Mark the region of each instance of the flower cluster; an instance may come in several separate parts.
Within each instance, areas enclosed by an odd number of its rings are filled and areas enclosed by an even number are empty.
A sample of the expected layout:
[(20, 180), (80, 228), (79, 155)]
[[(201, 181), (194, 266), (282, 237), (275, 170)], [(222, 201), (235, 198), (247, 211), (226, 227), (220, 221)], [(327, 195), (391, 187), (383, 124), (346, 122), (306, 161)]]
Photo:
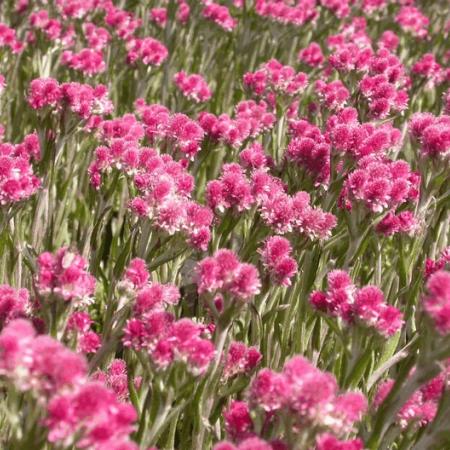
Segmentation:
[(445, 268), (450, 262), (450, 246), (444, 249), (440, 254), (438, 258), (434, 260), (428, 257), (425, 262), (425, 277), (427, 278), (434, 273)]
[(23, 142), (19, 144), (0, 143), (0, 205), (6, 205), (24, 200), (35, 194), (41, 185), (41, 181), (34, 174), (31, 159), (40, 159), (40, 145), (36, 134), (30, 134), (24, 138)]
[(179, 152), (192, 160), (200, 150), (201, 143), (204, 136), (204, 132), (202, 128), (196, 121), (181, 113), (171, 114), (169, 110), (165, 107), (157, 104), (147, 105), (140, 98), (136, 103), (136, 108), (144, 126), (145, 134), (152, 145), (159, 144), (165, 146), (168, 152), (171, 148), (173, 153)]
[(290, 122), (290, 129), (292, 138), (288, 145), (285, 154), (288, 160), (293, 161), (298, 165), (305, 168), (308, 172), (312, 174), (317, 184), (327, 184), (330, 177), (330, 163), (331, 149), (329, 141), (321, 132), (319, 128), (313, 125), (306, 120), (294, 120)]
[(254, 296), (260, 292), (261, 283), (258, 272), (255, 266), (245, 263), (241, 263), (235, 253), (230, 250), (222, 249), (216, 252), (213, 256), (205, 258), (198, 263), (197, 270), (197, 282), (199, 294), (206, 293), (219, 293), (223, 295), (227, 295), (240, 301), (248, 301)]
[(175, 285), (144, 281), (148, 274), (143, 265), (143, 261), (138, 259), (131, 262), (124, 275), (124, 281), (135, 286), (133, 297), (133, 317), (128, 320), (124, 328), (123, 344), (137, 351), (145, 351), (156, 368), (163, 371), (176, 361), (183, 361), (195, 376), (204, 373), (215, 354), (215, 348), (212, 342), (207, 338), (208, 332), (205, 326), (196, 323), (189, 319), (175, 320), (175, 316), (166, 310), (167, 306), (178, 304), (180, 293)]
[(88, 273), (87, 269), (88, 263), (83, 257), (64, 246), (53, 254), (49, 252), (45, 252), (40, 255), (37, 260), (38, 270), (36, 277), (36, 288), (39, 294), (43, 297), (52, 296), (63, 299), (65, 301), (86, 302), (94, 294), (96, 281), (94, 277)]
[(408, 202), (416, 202), (419, 196), (420, 182), (420, 174), (411, 171), (407, 162), (400, 160), (392, 161), (386, 158), (381, 158), (373, 156), (368, 156), (363, 158), (358, 162), (358, 166), (354, 171), (350, 173), (344, 184), (341, 194), (340, 201), (342, 206), (351, 209), (354, 201), (362, 202), (366, 208), (373, 212), (381, 212), (386, 209), (394, 210), (401, 205)]
[(199, 114), (199, 123), (211, 139), (222, 142), (233, 147), (238, 148), (249, 138), (255, 138), (259, 135), (267, 131), (271, 130), (275, 122), (275, 115), (269, 111), (268, 104), (264, 101), (257, 102), (251, 100), (238, 103), (235, 108), (235, 118), (231, 118), (228, 114), (222, 114), (218, 116), (211, 113), (203, 112)]
[(107, 88), (103, 85), (98, 85), (94, 88), (89, 85), (75, 82), (62, 83), (61, 86), (55, 79), (49, 78), (39, 78), (32, 81), (29, 86), (28, 101), (30, 105), (33, 109), (41, 109), (49, 106), (56, 110), (60, 110), (66, 107), (71, 111), (82, 119), (87, 119), (93, 114), (109, 114), (112, 110), (112, 104), (108, 98), (108, 93)]
[(437, 330), (443, 335), (447, 335), (450, 331), (450, 272), (443, 270), (438, 270), (429, 277), (426, 285), (428, 293), (424, 300), (424, 308), (426, 312), (432, 319)]
[(223, 29), (228, 32), (233, 30), (237, 24), (237, 21), (231, 15), (228, 8), (226, 6), (215, 3), (212, 1), (203, 1), (205, 5), (202, 11), (202, 16), (207, 19), (213, 22)]
[[(444, 369), (441, 373), (423, 385), (413, 393), (397, 413), (396, 418), (397, 422), (402, 429), (417, 427), (422, 427), (433, 421), (436, 416), (441, 398), (449, 379), (448, 367)], [(383, 403), (390, 392), (394, 384), (394, 379), (388, 379), (379, 384), (373, 403), (373, 407), (377, 408)]]
[(294, 258), (291, 257), (292, 248), (290, 243), (287, 239), (280, 236), (272, 236), (266, 240), (263, 247), (260, 251), (262, 260), (265, 268), (266, 268), (274, 282), (283, 286), (291, 286), (291, 279), (297, 272), (297, 263)]
[(284, 24), (289, 24), (297, 26), (300, 26), (315, 19), (318, 15), (316, 8), (316, 2), (312, 0), (302, 0), (295, 2), (289, 2), (274, 0), (255, 0), (255, 12), (262, 17)]
[(28, 290), (23, 288), (19, 289), (15, 289), (8, 285), (0, 285), (0, 330), (11, 321), (11, 320), (26, 316), (29, 312), (31, 307), (29, 298), (30, 296)]
[(67, 322), (67, 328), (69, 335), (73, 335), (73, 337), (76, 342), (77, 351), (82, 353), (89, 354), (94, 353), (101, 347), (101, 339), (98, 334), (91, 330), (91, 326), (93, 321), (88, 313), (83, 311), (79, 311), (71, 314)]
[(66, 65), (75, 70), (77, 70), (88, 76), (92, 76), (105, 71), (106, 65), (103, 59), (103, 56), (101, 52), (93, 49), (86, 48), (77, 53), (72, 53), (74, 52), (68, 50), (63, 53), (61, 59), (62, 64)]
[(395, 17), (396, 22), (405, 30), (409, 32), (415, 36), (419, 38), (424, 38), (427, 36), (428, 32), (429, 19), (417, 8), (413, 6), (403, 6)]
[(426, 156), (440, 158), (444, 159), (447, 158), (450, 153), (450, 116), (444, 115), (437, 117), (429, 113), (417, 113), (413, 115), (409, 124), (410, 132), (413, 138), (417, 139), (421, 145), (420, 151)]
[(306, 74), (302, 72), (296, 72), (294, 68), (290, 66), (284, 65), (274, 58), (262, 65), (256, 72), (249, 72), (245, 74), (243, 79), (244, 85), (258, 96), (266, 96), (272, 93), (277, 93), (289, 96), (297, 95), (305, 89), (308, 83), (308, 78)]
[(374, 54), (370, 58), (368, 64), (368, 73), (364, 75), (359, 85), (360, 91), (367, 99), (369, 103), (369, 110), (372, 116), (377, 119), (381, 119), (385, 118), (393, 111), (403, 111), (407, 108), (408, 96), (406, 88), (410, 81), (405, 74), (405, 69), (398, 57), (385, 48), (381, 48)]
[(145, 65), (159, 66), (168, 58), (168, 50), (161, 42), (156, 39), (149, 37), (141, 39), (137, 38), (129, 40), (127, 44), (128, 51), (127, 58), (127, 63), (133, 64), (140, 60)]
[(261, 353), (254, 346), (248, 347), (243, 342), (232, 341), (229, 346), (224, 366), (223, 373), (224, 378), (229, 378), (243, 374), (247, 374), (257, 367), (262, 358)]
[[(288, 410), (292, 421), (290, 432), (300, 431), (304, 427), (326, 430), (336, 436), (344, 435), (352, 430), (355, 423), (360, 420), (366, 411), (367, 405), (365, 397), (361, 393), (354, 392), (338, 393), (338, 387), (335, 377), (331, 374), (320, 370), (314, 366), (306, 359), (300, 356), (294, 356), (285, 363), (281, 372), (275, 372), (269, 369), (263, 369), (258, 372), (251, 385), (248, 392), (248, 402), (233, 402), (225, 413), (225, 419), (228, 433), (233, 439), (238, 441), (255, 436), (255, 425), (252, 418), (258, 415), (263, 415), (262, 421), (266, 420), (267, 427), (274, 428), (283, 424), (282, 416)], [(236, 448), (247, 448), (240, 446)]]
[(310, 294), (310, 303), (314, 308), (332, 316), (340, 318), (349, 324), (357, 323), (369, 328), (373, 328), (383, 336), (388, 337), (393, 335), (400, 330), (403, 324), (403, 315), (398, 309), (386, 303), (383, 293), (378, 287), (369, 285), (363, 287), (358, 289), (353, 283), (347, 272), (340, 270), (334, 270), (327, 275), (328, 289), (326, 292), (320, 291), (315, 291)]
[(187, 75), (184, 71), (180, 71), (174, 75), (174, 81), (177, 86), (181, 91), (186, 98), (191, 99), (198, 103), (201, 102), (205, 102), (211, 98), (212, 93), (207, 83), (201, 75), (195, 74)]
[(24, 43), (20, 41), (17, 37), (16, 32), (13, 28), (11, 28), (4, 23), (0, 22), (0, 47), (8, 47), (14, 53), (20, 53), (24, 47)]
[(343, 109), (336, 114), (331, 116), (327, 122), (327, 134), (334, 148), (340, 152), (350, 155), (354, 158), (359, 159), (368, 155), (385, 155), (388, 151), (399, 147), (401, 139), (401, 131), (389, 124), (378, 125), (370, 122), (366, 123), (360, 123), (358, 119), (358, 113), (356, 109), (349, 107)]

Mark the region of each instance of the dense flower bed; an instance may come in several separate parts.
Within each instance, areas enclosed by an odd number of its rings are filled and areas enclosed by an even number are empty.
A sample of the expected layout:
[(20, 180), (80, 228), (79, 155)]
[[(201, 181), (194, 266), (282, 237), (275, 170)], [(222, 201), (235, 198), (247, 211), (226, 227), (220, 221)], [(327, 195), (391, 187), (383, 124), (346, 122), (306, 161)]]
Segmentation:
[(236, 0), (2, 0), (0, 10), (0, 449), (172, 450), (314, 450), (450, 449), (450, 211), (450, 5), (444, 0)]

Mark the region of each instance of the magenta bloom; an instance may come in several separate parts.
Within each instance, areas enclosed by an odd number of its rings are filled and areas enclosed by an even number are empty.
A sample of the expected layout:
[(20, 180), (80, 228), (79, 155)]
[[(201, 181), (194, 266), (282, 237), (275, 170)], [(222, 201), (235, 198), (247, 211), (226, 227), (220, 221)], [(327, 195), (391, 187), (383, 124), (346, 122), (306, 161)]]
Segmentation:
[(439, 270), (431, 275), (428, 280), (426, 286), (428, 294), (424, 297), (424, 308), (426, 312), (431, 318), (440, 334), (445, 335), (450, 333), (450, 272)]
[(201, 102), (205, 102), (211, 98), (212, 94), (210, 89), (207, 83), (201, 75), (195, 74), (188, 75), (183, 71), (182, 71), (175, 74), (174, 81), (178, 88), (180, 89), (184, 96), (198, 103)]
[(86, 260), (76, 253), (70, 251), (67, 247), (63, 247), (53, 254), (48, 252), (44, 252), (39, 256), (37, 261), (38, 267), (38, 273), (36, 277), (36, 286), (40, 295), (46, 296), (51, 294), (61, 298), (66, 301), (73, 301), (80, 302), (88, 300), (94, 293), (96, 281), (94, 277), (88, 273), (87, 268), (88, 264)]

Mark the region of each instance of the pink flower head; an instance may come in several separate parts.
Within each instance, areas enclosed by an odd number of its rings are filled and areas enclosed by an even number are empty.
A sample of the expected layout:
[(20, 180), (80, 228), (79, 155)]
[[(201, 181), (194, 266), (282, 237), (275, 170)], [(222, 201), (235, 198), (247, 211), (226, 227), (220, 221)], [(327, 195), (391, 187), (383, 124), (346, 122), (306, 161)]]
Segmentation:
[(61, 298), (66, 301), (82, 301), (87, 299), (93, 295), (95, 288), (95, 278), (87, 272), (87, 261), (76, 253), (71, 252), (68, 248), (63, 247), (54, 254), (47, 252), (42, 253), (38, 258), (37, 262), (38, 266), (38, 273), (36, 277), (36, 287), (41, 296), (54, 295)]
[(428, 258), (425, 263), (425, 277), (427, 278), (431, 275), (439, 270), (445, 269), (450, 262), (450, 246), (448, 246), (440, 253), (439, 257), (435, 260)]
[(137, 38), (129, 40), (127, 44), (128, 53), (127, 56), (127, 63), (133, 64), (137, 61), (142, 61), (143, 64), (148, 65), (160, 66), (168, 57), (168, 50), (161, 42), (156, 39), (149, 37), (141, 39)]
[(419, 38), (424, 38), (427, 36), (428, 32), (429, 19), (424, 15), (422, 14), (420, 10), (413, 6), (403, 6), (395, 17), (395, 21), (402, 27), (402, 29), (410, 33)]
[(28, 101), (30, 105), (33, 109), (41, 109), (47, 106), (56, 106), (62, 98), (62, 92), (59, 83), (55, 80), (51, 78), (39, 78), (33, 80), (30, 84), (28, 96)]
[(261, 284), (257, 270), (253, 265), (239, 262), (233, 251), (222, 249), (216, 252), (213, 257), (208, 257), (199, 262), (197, 267), (198, 287), (199, 293), (220, 291), (224, 293), (228, 293), (237, 298), (244, 301), (248, 300), (259, 292)]
[(291, 279), (297, 272), (297, 262), (291, 256), (292, 249), (289, 241), (282, 237), (274, 236), (266, 239), (264, 246), (260, 252), (262, 257), (263, 263), (276, 283), (285, 286), (289, 286), (291, 283)]
[(137, 258), (133, 258), (130, 262), (125, 272), (124, 276), (125, 280), (131, 282), (134, 288), (142, 288), (147, 282), (150, 276), (145, 262), (143, 259)]
[(241, 342), (233, 341), (229, 347), (224, 368), (224, 377), (227, 378), (242, 374), (246, 374), (253, 370), (259, 363), (262, 358), (262, 356), (258, 350), (254, 347), (249, 347)]
[(249, 72), (245, 74), (243, 79), (244, 85), (253, 91), (256, 95), (260, 95), (272, 93), (278, 93), (290, 96), (296, 95), (302, 92), (306, 87), (308, 83), (308, 78), (306, 74), (302, 72), (297, 72), (290, 66), (283, 66), (280, 62), (275, 59), (274, 58), (262, 65), (256, 72)]
[(320, 67), (323, 63), (325, 59), (324, 54), (323, 56), (322, 50), (319, 44), (315, 42), (313, 42), (307, 46), (307, 47), (300, 51), (298, 55), (298, 59), (302, 62), (312, 67)]
[(211, 209), (222, 212), (229, 208), (234, 208), (239, 212), (248, 209), (252, 206), (254, 198), (251, 194), (251, 186), (241, 166), (235, 163), (225, 164), (222, 168), (222, 173), (219, 179), (208, 182), (206, 189), (206, 197), (208, 205)]
[(286, 362), (280, 373), (265, 369), (260, 370), (251, 384), (249, 392), (249, 404), (253, 411), (257, 412), (258, 408), (270, 413), (271, 420), (277, 420), (277, 415), (289, 414), (294, 422), (303, 425), (325, 426), (338, 434), (347, 433), (352, 430), (353, 424), (361, 419), (367, 408), (366, 399), (362, 394), (350, 392), (339, 394), (336, 379), (332, 374), (321, 371), (301, 356), (294, 356)]
[(249, 408), (247, 403), (242, 401), (232, 401), (229, 407), (224, 413), (225, 424), (227, 432), (234, 440), (242, 440), (252, 435), (253, 427), (253, 422), (250, 416)]
[(40, 155), (40, 150), (39, 141), (36, 135), (32, 134), (25, 137), (23, 142), (15, 145), (8, 143), (0, 143), (0, 204), (5, 205), (25, 200), (37, 192), (41, 184), (40, 180), (34, 175), (32, 166), (30, 162), (32, 158), (39, 159)]
[(343, 107), (350, 96), (349, 92), (342, 82), (338, 80), (327, 83), (319, 79), (314, 86), (317, 93), (321, 101), (327, 109), (340, 109)]
[(227, 7), (213, 2), (214, 1), (207, 1), (202, 11), (202, 16), (207, 19), (213, 22), (219, 26), (226, 31), (230, 32), (234, 29), (237, 24), (237, 20), (232, 17)]
[(14, 53), (20, 53), (24, 47), (24, 43), (17, 38), (16, 31), (0, 21), (0, 47), (8, 47)]
[(286, 150), (286, 156), (288, 160), (293, 161), (298, 165), (305, 168), (314, 178), (317, 184), (327, 184), (330, 177), (330, 164), (331, 148), (329, 143), (326, 138), (322, 134), (319, 128), (311, 124), (305, 120), (293, 120), (290, 125), (290, 129), (293, 139), (290, 141)]
[(391, 209), (393, 210), (402, 204), (409, 202), (415, 203), (418, 199), (420, 178), (418, 174), (411, 171), (407, 162), (401, 160), (393, 161), (372, 156), (361, 158), (357, 169), (351, 172), (344, 184), (340, 200), (341, 205), (347, 205), (351, 207), (353, 201), (361, 201), (371, 212), (381, 212), (386, 209)]
[(427, 81), (427, 87), (431, 90), (434, 86), (438, 85), (444, 81), (444, 72), (440, 64), (436, 60), (434, 54), (430, 53), (425, 53), (412, 67), (412, 73), (421, 77), (425, 78)]
[(450, 153), (450, 116), (444, 115), (436, 117), (429, 113), (415, 113), (412, 117), (409, 126), (412, 136), (418, 140), (421, 145), (421, 152), (425, 155), (430, 157), (447, 158)]
[(266, 167), (269, 163), (269, 159), (264, 152), (262, 145), (257, 142), (254, 142), (239, 153), (239, 158), (241, 166), (247, 169), (257, 169)]
[(66, 65), (75, 70), (77, 70), (88, 76), (92, 76), (104, 72), (106, 65), (103, 59), (102, 52), (87, 48), (86, 49), (82, 49), (79, 53), (75, 53), (68, 51), (63, 52), (62, 57), (62, 63)]
[(324, 433), (317, 438), (316, 443), (316, 450), (363, 450), (364, 446), (362, 440), (358, 438), (349, 440), (340, 440), (333, 435), (329, 433)]
[(134, 408), (129, 404), (119, 402), (113, 392), (98, 382), (88, 382), (72, 392), (55, 395), (48, 405), (48, 413), (45, 423), (49, 430), (48, 440), (53, 443), (62, 443), (78, 437), (79, 446), (97, 448), (118, 448), (110, 446), (127, 440), (128, 436), (133, 430), (133, 423), (137, 417)]
[(15, 289), (8, 285), (0, 285), (0, 329), (12, 320), (26, 315), (28, 312), (30, 307), (29, 300), (29, 293), (27, 289)]
[(428, 292), (424, 299), (424, 308), (426, 312), (431, 318), (440, 334), (445, 335), (450, 332), (450, 272), (442, 270), (439, 270), (431, 275), (428, 280), (426, 286)]
[(183, 71), (182, 71), (175, 74), (174, 81), (178, 88), (180, 89), (184, 96), (198, 103), (201, 102), (205, 102), (211, 98), (212, 94), (210, 89), (207, 83), (201, 75), (195, 74), (188, 75)]
[(164, 28), (167, 22), (167, 8), (163, 7), (159, 8), (152, 8), (150, 11), (149, 17), (151, 21), (158, 25), (159, 27)]
[(386, 303), (383, 293), (380, 289), (375, 286), (366, 286), (360, 289), (356, 288), (346, 271), (336, 270), (328, 273), (328, 289), (326, 292), (316, 291), (310, 295), (310, 302), (313, 307), (330, 315), (340, 317), (349, 324), (357, 322), (366, 327), (370, 327), (374, 329), (384, 337), (390, 337), (399, 331), (403, 325), (403, 315), (398, 309)]

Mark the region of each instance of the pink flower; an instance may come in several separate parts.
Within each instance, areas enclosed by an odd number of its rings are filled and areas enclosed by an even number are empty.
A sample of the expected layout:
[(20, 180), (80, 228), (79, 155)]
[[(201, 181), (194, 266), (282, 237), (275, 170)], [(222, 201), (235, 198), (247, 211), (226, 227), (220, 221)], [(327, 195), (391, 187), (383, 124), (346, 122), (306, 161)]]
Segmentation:
[(235, 162), (230, 164), (225, 164), (222, 168), (222, 174), (219, 179), (208, 182), (206, 189), (206, 197), (208, 205), (212, 209), (222, 212), (230, 208), (234, 208), (239, 212), (248, 209), (252, 206), (254, 200), (251, 194), (251, 186), (242, 168)]
[(56, 106), (62, 98), (62, 92), (59, 83), (55, 80), (51, 78), (39, 78), (33, 80), (30, 84), (28, 96), (28, 101), (30, 105), (33, 109), (40, 109), (46, 106)]
[(92, 76), (105, 71), (106, 65), (103, 59), (102, 52), (87, 48), (86, 49), (82, 49), (79, 53), (75, 53), (68, 51), (63, 52), (61, 59), (63, 64), (68, 66), (74, 69), (79, 71), (88, 76)]
[(289, 286), (291, 283), (291, 279), (297, 272), (297, 263), (291, 256), (292, 248), (289, 241), (282, 237), (274, 236), (266, 239), (264, 246), (260, 251), (264, 265), (267, 269), (275, 282), (283, 286)]
[(367, 156), (360, 160), (357, 169), (350, 173), (341, 191), (340, 204), (351, 208), (353, 201), (361, 201), (367, 208), (373, 212), (381, 212), (386, 209), (391, 209), (393, 210), (404, 203), (411, 202), (417, 202), (419, 194), (420, 177), (417, 173), (411, 172), (410, 168), (407, 162), (402, 160), (392, 161), (385, 158), (378, 158), (374, 156)]
[(133, 64), (137, 61), (142, 61), (143, 64), (148, 65), (160, 66), (168, 57), (168, 50), (161, 42), (156, 39), (149, 37), (141, 39), (135, 38), (128, 41), (127, 46), (128, 51), (127, 60), (128, 63)]
[(330, 315), (340, 317), (350, 324), (356, 322), (366, 327), (372, 328), (385, 337), (390, 337), (399, 331), (403, 325), (403, 314), (396, 308), (386, 303), (383, 293), (378, 287), (370, 285), (357, 289), (348, 275), (345, 271), (335, 270), (328, 273), (328, 291), (324, 292), (318, 291), (311, 293), (310, 298), (310, 302), (313, 307)]
[(188, 75), (183, 71), (182, 71), (175, 74), (174, 81), (177, 86), (182, 92), (184, 96), (197, 102), (205, 102), (211, 98), (212, 94), (210, 89), (207, 83), (201, 75), (195, 74)]
[(164, 28), (167, 22), (167, 8), (162, 7), (160, 8), (151, 8), (149, 16), (150, 20), (159, 26), (163, 28)]
[(262, 65), (256, 72), (249, 72), (245, 74), (243, 79), (244, 85), (253, 91), (257, 95), (267, 95), (274, 92), (290, 96), (296, 95), (302, 92), (306, 87), (308, 83), (308, 78), (306, 74), (302, 72), (297, 72), (290, 66), (283, 66), (280, 62), (275, 59), (274, 58)]
[(249, 347), (241, 342), (234, 341), (229, 345), (227, 356), (225, 362), (223, 376), (227, 378), (242, 374), (247, 374), (253, 370), (258, 365), (262, 358), (261, 353), (254, 347)]
[(316, 443), (316, 450), (363, 450), (364, 446), (362, 440), (358, 438), (350, 440), (340, 440), (331, 434), (327, 433), (324, 433), (317, 438)]
[(136, 419), (136, 412), (132, 406), (118, 401), (112, 391), (96, 382), (90, 382), (81, 386), (72, 393), (57, 395), (53, 397), (48, 406), (48, 415), (45, 423), (49, 430), (49, 441), (55, 443), (64, 442), (77, 437), (79, 447), (91, 447), (96, 448), (109, 442), (116, 443), (126, 439), (133, 430), (133, 423)]
[(411, 33), (419, 38), (424, 38), (427, 36), (428, 32), (427, 28), (429, 24), (429, 19), (424, 15), (420, 11), (420, 10), (412, 6), (403, 6), (395, 17), (395, 21), (405, 30)]
[(242, 401), (232, 401), (228, 409), (224, 413), (225, 424), (227, 432), (234, 440), (242, 440), (252, 435), (253, 427), (253, 422), (250, 416), (248, 404)]
[(439, 270), (431, 275), (428, 280), (426, 286), (428, 292), (424, 299), (424, 308), (427, 314), (429, 315), (440, 334), (445, 335), (450, 332), (450, 272)]
[(299, 52), (298, 57), (299, 60), (312, 67), (320, 67), (323, 63), (325, 59), (324, 54), (323, 56), (322, 50), (319, 44), (314, 41), (305, 48)]
[(96, 333), (92, 331), (89, 331), (81, 334), (78, 340), (78, 351), (86, 354), (95, 353), (101, 346), (101, 340), (100, 336)]
[(71, 252), (68, 248), (63, 247), (54, 254), (47, 252), (43, 253), (39, 256), (37, 261), (38, 267), (38, 273), (36, 277), (36, 286), (39, 294), (43, 296), (54, 295), (61, 298), (66, 301), (84, 301), (93, 295), (95, 288), (95, 278), (87, 272), (87, 261), (76, 253)]
[(198, 291), (200, 294), (204, 292), (214, 292), (218, 291), (229, 294), (243, 301), (248, 301), (250, 298), (259, 293), (261, 285), (257, 269), (252, 265), (239, 262), (236, 255), (231, 250), (221, 249), (216, 252), (213, 257), (208, 257), (199, 262), (197, 266)]
[(237, 20), (232, 17), (227, 7), (213, 2), (209, 0), (204, 7), (202, 11), (202, 16), (207, 19), (212, 21), (225, 30), (229, 32), (233, 30), (237, 24)]
[(0, 285), (0, 328), (7, 324), (12, 320), (26, 315), (30, 307), (29, 298), (29, 293), (27, 289), (15, 289), (8, 285)]
[(126, 270), (124, 275), (124, 279), (132, 283), (134, 288), (142, 288), (147, 282), (150, 276), (145, 262), (142, 258), (133, 258), (130, 262)]
[(436, 117), (429, 113), (415, 113), (412, 117), (409, 126), (412, 136), (420, 142), (421, 146), (421, 152), (425, 155), (431, 157), (447, 158), (450, 153), (450, 116), (444, 115)]
[(293, 138), (289, 143), (286, 152), (287, 159), (295, 162), (298, 166), (303, 167), (314, 177), (316, 184), (328, 184), (330, 176), (330, 166), (331, 148), (329, 143), (325, 136), (323, 136), (319, 128), (311, 124), (305, 120), (293, 120), (290, 124), (290, 130)]

